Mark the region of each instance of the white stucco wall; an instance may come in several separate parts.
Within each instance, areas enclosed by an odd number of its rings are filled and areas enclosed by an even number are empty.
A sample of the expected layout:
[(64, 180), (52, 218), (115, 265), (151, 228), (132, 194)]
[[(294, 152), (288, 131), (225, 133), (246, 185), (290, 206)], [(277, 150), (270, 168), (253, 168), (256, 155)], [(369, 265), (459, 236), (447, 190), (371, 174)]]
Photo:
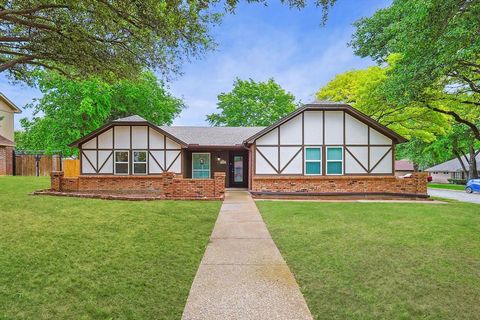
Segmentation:
[[(304, 174), (305, 147), (320, 147), (322, 151), (322, 162), (326, 162), (326, 146), (343, 146), (343, 164), (344, 174), (393, 174), (393, 155), (392, 140), (371, 127), (366, 123), (343, 111), (307, 110), (284, 123), (279, 127), (256, 139), (255, 164), (255, 174), (291, 174), (300, 175)], [(325, 174), (324, 169), (321, 174)]]
[(133, 150), (147, 151), (147, 174), (157, 174), (167, 171), (181, 173), (182, 169), (181, 146), (161, 133), (147, 126), (131, 126), (117, 125), (83, 143), (81, 147), (82, 174), (114, 174), (114, 151), (119, 151), (124, 150), (129, 152), (130, 163), (129, 168), (130, 174), (132, 173), (133, 159)]
[(0, 122), (0, 135), (12, 141), (14, 141), (14, 114), (10, 107), (4, 102), (5, 101), (0, 100), (0, 118), (3, 117), (3, 118)]

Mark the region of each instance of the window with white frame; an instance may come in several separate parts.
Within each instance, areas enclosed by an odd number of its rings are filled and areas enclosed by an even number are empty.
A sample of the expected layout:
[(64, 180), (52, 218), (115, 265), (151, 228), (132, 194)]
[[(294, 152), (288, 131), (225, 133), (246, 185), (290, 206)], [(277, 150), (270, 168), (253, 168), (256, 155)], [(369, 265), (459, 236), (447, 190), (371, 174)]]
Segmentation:
[(209, 179), (211, 174), (210, 171), (210, 153), (192, 153), (192, 178), (195, 179)]
[(322, 163), (321, 165), (322, 155), (321, 148), (319, 147), (306, 147), (305, 150), (305, 174), (308, 175), (320, 175), (322, 172)]
[(147, 151), (143, 150), (134, 150), (133, 153), (133, 174), (147, 174)]
[(114, 157), (115, 163), (114, 170), (115, 168), (115, 174), (122, 175), (128, 175), (129, 173), (129, 152), (124, 150), (118, 150), (120, 151), (115, 151)]
[(329, 175), (342, 175), (343, 173), (343, 148), (341, 147), (327, 147), (326, 150), (326, 174)]

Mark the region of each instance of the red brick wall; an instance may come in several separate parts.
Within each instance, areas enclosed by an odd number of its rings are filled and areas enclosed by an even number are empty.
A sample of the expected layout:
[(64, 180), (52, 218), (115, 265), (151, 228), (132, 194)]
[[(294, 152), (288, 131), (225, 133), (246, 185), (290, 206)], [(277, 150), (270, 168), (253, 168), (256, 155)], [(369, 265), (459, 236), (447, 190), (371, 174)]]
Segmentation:
[(13, 175), (13, 147), (4, 146), (0, 146), (0, 175)]
[(185, 179), (172, 173), (165, 173), (161, 175), (149, 176), (114, 176), (110, 175), (100, 176), (80, 176), (76, 178), (63, 178), (63, 172), (52, 172), (51, 177), (51, 190), (56, 191), (102, 192), (135, 193), (153, 193), (164, 196), (167, 199), (218, 199), (223, 198), (225, 187), (225, 173), (218, 172), (214, 173), (214, 179)]
[(427, 194), (427, 173), (414, 173), (411, 178), (405, 178), (401, 179), (393, 176), (253, 176), (251, 191), (258, 192), (304, 193), (323, 194), (339, 193), (390, 194), (404, 194), (424, 196)]

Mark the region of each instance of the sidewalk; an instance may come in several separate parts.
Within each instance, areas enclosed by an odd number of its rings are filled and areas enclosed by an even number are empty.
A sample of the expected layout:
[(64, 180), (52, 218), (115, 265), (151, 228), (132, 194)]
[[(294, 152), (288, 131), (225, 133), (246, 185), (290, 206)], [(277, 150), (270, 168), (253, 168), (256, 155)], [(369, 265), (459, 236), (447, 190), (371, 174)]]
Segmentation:
[(287, 320), (304, 319), (313, 319), (293, 276), (272, 239), (252, 198), (247, 191), (228, 191), (226, 195), (215, 226), (203, 258), (192, 285), (182, 318), (186, 320), (201, 319), (209, 320), (220, 319), (283, 319)]

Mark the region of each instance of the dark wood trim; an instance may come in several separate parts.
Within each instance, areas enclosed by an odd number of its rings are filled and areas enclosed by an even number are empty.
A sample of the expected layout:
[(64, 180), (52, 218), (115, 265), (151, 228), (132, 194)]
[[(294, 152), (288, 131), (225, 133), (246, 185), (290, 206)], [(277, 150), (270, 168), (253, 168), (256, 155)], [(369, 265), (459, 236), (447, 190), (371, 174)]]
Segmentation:
[(277, 167), (279, 171), (280, 169), (280, 156), (281, 158), (280, 149), (280, 143), (281, 141), (280, 136), (280, 132), (281, 126), (279, 126), (277, 131), (278, 135), (277, 153)]
[[(302, 149), (304, 148), (300, 148), (294, 155), (285, 165), (279, 172), (280, 175), (292, 161), (297, 157), (300, 152), (302, 152)], [(302, 168), (303, 168), (303, 162), (302, 164)], [(302, 169), (302, 174), (303, 174), (303, 170)]]
[(145, 122), (122, 122), (112, 121), (95, 130), (81, 138), (69, 144), (70, 147), (77, 147), (86, 141), (104, 132), (113, 127), (120, 126), (147, 126), (158, 132), (163, 135), (168, 137), (175, 142), (183, 146), (188, 146), (188, 144), (155, 125), (147, 121)]
[(257, 151), (264, 159), (274, 170), (278, 175), (279, 172), (275, 167), (267, 158), (260, 150), (261, 149), (256, 149), (256, 153)]
[(367, 128), (367, 151), (368, 159), (367, 158), (368, 165), (367, 163), (368, 167), (367, 173), (370, 173), (371, 171), (370, 166), (371, 168), (370, 159), (370, 126), (367, 126), (368, 130)]
[(88, 157), (83, 151), (82, 149), (82, 154), (92, 167), (94, 170), (96, 174), (97, 172), (97, 170)]
[(98, 142), (98, 136), (95, 137), (96, 145), (96, 169), (95, 169), (98, 174), (99, 171), (99, 159)]
[(166, 137), (164, 134), (163, 138), (164, 136), (164, 165), (163, 167), (165, 168), (165, 172), (167, 171), (166, 167), (167, 168), (166, 158), (167, 154), (166, 150), (165, 150), (167, 146), (166, 145)]
[[(112, 152), (110, 152), (108, 156), (101, 166), (100, 167), (97, 172), (97, 173), (101, 173), (100, 172), (103, 168), (107, 162), (113, 154), (113, 150)], [(97, 162), (98, 160), (98, 154), (97, 156)], [(113, 171), (113, 165), (112, 167), (112, 173)], [(112, 160), (113, 162), (113, 157)]]
[(278, 127), (289, 120), (293, 118), (302, 112), (309, 110), (318, 111), (344, 111), (358, 120), (372, 127), (381, 133), (398, 143), (406, 142), (407, 140), (392, 130), (383, 125), (347, 104), (326, 104), (319, 103), (315, 104), (307, 104), (303, 106), (264, 129), (244, 141), (247, 143), (253, 143), (258, 138), (273, 130), (274, 128)]
[(370, 172), (374, 170), (378, 165), (388, 154), (392, 149), (391, 146), (387, 151), (377, 162), (373, 167)]
[(391, 146), (392, 150), (392, 172), (394, 175), (395, 171), (395, 146), (392, 142), (392, 148)]
[(129, 154), (129, 173), (127, 174), (132, 175), (133, 175), (133, 160), (132, 143), (132, 126), (129, 126), (130, 135)]
[(160, 168), (162, 172), (166, 172), (165, 171), (161, 164), (157, 161), (156, 157), (152, 154), (151, 153), (150, 149), (148, 152), (153, 160), (155, 161)]
[[(365, 167), (357, 158), (348, 148), (349, 147), (345, 147), (346, 150), (354, 159), (365, 171), (367, 173), (368, 173), (368, 169), (365, 168)], [(344, 160), (346, 164), (346, 159), (344, 159)], [(344, 171), (346, 171), (345, 169)]]
[(305, 160), (305, 150), (304, 152), (305, 146), (305, 127), (304, 123), (305, 117), (305, 112), (302, 112), (302, 144), (301, 148), (302, 156), (302, 175), (306, 174), (305, 173), (305, 164), (304, 166)]
[(347, 113), (343, 112), (343, 143), (342, 154), (343, 152), (342, 159), (342, 175), (345, 174), (346, 170), (346, 165), (345, 156), (346, 150), (345, 152), (346, 146), (346, 114)]
[[(181, 150), (170, 164), (166, 171), (168, 172), (173, 165), (181, 154)], [(166, 157), (166, 152), (165, 154), (165, 159)], [(211, 167), (211, 163), (210, 164), (210, 169)], [(211, 158), (210, 161), (211, 162)]]

